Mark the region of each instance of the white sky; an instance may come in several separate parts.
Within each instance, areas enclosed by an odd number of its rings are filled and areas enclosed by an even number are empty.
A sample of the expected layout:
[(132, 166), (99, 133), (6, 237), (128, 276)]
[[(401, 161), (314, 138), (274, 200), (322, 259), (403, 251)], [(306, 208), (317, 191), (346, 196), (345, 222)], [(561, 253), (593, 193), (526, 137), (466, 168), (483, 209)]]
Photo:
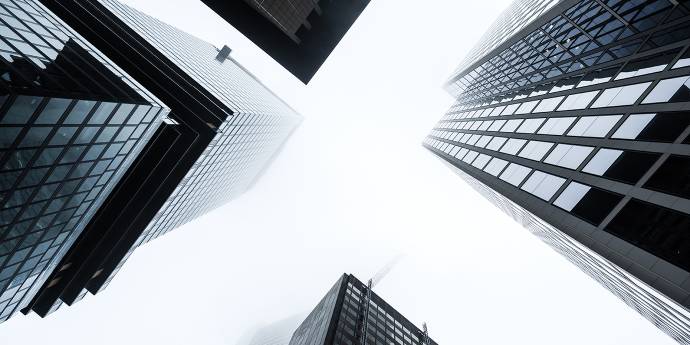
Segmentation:
[(235, 57), (304, 116), (305, 121), (258, 184), (241, 198), (139, 249), (105, 292), (43, 318), (19, 315), (0, 326), (0, 344), (215, 344), (234, 345), (243, 332), (259, 323), (268, 323), (312, 308), (344, 271), (366, 280), (398, 252), (407, 256), (375, 290), (415, 323), (428, 322), (431, 335), (439, 344), (648, 344), (662, 345), (674, 343), (622, 302), (488, 203), (419, 143), (453, 101), (440, 86), (509, 1), (420, 0), (374, 0), (308, 86), (304, 86), (202, 4), (194, 0), (126, 0), (129, 4), (219, 46), (229, 44)]

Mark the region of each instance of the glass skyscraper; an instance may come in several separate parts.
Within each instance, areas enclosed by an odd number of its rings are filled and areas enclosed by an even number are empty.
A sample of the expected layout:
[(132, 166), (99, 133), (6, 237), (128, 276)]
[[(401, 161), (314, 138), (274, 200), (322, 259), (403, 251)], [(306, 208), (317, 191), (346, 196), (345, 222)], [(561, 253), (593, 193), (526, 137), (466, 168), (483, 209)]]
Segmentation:
[(258, 46), (305, 84), (309, 82), (337, 45), (367, 6), (371, 0), (349, 0), (345, 1), (323, 0), (239, 0), (235, 1), (217, 0), (201, 0), (205, 4)]
[(344, 273), (297, 329), (293, 335), (289, 345), (332, 345), (341, 344), (364, 345), (386, 344), (407, 345), (436, 345), (425, 330), (421, 330), (355, 277)]
[[(424, 146), (440, 158), (482, 194), (680, 343), (690, 343), (690, 239), (690, 88), (690, 8), (685, 1), (663, 0), (562, 0), (558, 1), (516, 1), (451, 77), (445, 88), (457, 99), (424, 142)], [(520, 24), (510, 18), (527, 18)]]
[(4, 321), (30, 301), (118, 183), (168, 112), (164, 105), (106, 57), (37, 2), (32, 0), (3, 0), (0, 4), (0, 89), (0, 199), (0, 321)]
[(0, 2), (2, 81), (5, 92), (0, 110), (1, 152), (0, 229), (0, 269), (0, 318), (4, 320), (17, 310), (45, 315), (65, 304), (77, 303), (88, 291), (95, 294), (107, 285), (136, 247), (217, 207), (245, 191), (266, 168), (302, 118), (231, 57), (227, 46), (221, 49), (115, 1), (31, 1), (9, 0)]

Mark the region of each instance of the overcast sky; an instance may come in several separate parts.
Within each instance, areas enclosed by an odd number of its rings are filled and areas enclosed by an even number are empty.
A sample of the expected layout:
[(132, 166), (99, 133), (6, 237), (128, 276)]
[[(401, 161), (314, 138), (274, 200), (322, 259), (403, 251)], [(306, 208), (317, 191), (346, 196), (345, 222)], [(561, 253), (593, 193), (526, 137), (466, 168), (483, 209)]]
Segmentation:
[(407, 256), (376, 288), (376, 292), (418, 325), (428, 322), (431, 336), (440, 344), (574, 344), (674, 344), (671, 340), (622, 302), (483, 199), (431, 153), (421, 147), (421, 141), (453, 101), (440, 86), (509, 1), (427, 0), (374, 0), (308, 86), (303, 85), (197, 0), (126, 0), (131, 5), (210, 42), (231, 47), (236, 58), (306, 118), (264, 176), (250, 192), (223, 207), (148, 244), (135, 253), (106, 291), (44, 318), (18, 315), (0, 326), (0, 344), (167, 344), (211, 344), (234, 345), (246, 330), (313, 308), (341, 274), (347, 271), (366, 281), (398, 253)]

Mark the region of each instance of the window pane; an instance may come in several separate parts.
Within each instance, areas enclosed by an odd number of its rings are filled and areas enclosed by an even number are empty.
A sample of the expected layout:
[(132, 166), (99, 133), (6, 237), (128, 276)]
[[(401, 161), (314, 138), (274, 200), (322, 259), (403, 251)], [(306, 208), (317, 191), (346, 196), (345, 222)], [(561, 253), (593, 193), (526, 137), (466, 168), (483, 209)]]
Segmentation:
[(526, 140), (512, 138), (507, 141), (507, 142), (500, 151), (501, 152), (509, 154), (514, 155), (519, 151), (526, 142)]
[(580, 165), (587, 157), (593, 149), (592, 147), (580, 146), (575, 145), (559, 144), (544, 161), (547, 163), (552, 164), (572, 169), (577, 169)]
[(571, 130), (567, 135), (571, 136), (604, 137), (616, 124), (623, 115), (611, 115), (609, 116), (590, 116), (582, 117)]
[(661, 154), (635, 151), (623, 151), (607, 149), (600, 149), (582, 171), (631, 184), (636, 184), (639, 180), (659, 158)]
[(6, 124), (23, 124), (27, 123), (39, 105), (42, 99), (41, 97), (27, 96), (18, 96), (14, 101), (9, 109), (0, 122)]
[(520, 157), (526, 158), (539, 161), (540, 161), (553, 145), (552, 143), (543, 142), (537, 141), (530, 141), (519, 154)]
[(498, 175), (508, 163), (507, 161), (501, 159), (495, 158), (493, 158), (485, 168), (484, 171), (494, 176), (498, 176)]
[(537, 118), (539, 119), (528, 119), (523, 122), (521, 126), (517, 129), (516, 133), (534, 133), (544, 121), (546, 119), (542, 118)]
[(562, 135), (570, 126), (576, 118), (574, 117), (565, 117), (563, 118), (551, 118), (547, 120), (547, 121), (538, 132), (538, 134), (557, 135)]
[(545, 112), (553, 111), (556, 107), (561, 101), (564, 97), (565, 96), (561, 96), (559, 97), (550, 98), (546, 99), (543, 99), (539, 105), (535, 108), (534, 113)]
[(612, 136), (612, 138), (621, 139), (636, 139), (637, 137), (652, 120), (657, 114), (634, 114), (629, 116), (626, 120)]
[(587, 106), (598, 93), (600, 91), (593, 91), (589, 92), (570, 95), (565, 99), (558, 109), (558, 111), (572, 110), (579, 109), (583, 109), (587, 107)]
[(592, 106), (592, 108), (627, 105), (634, 104), (637, 100), (651, 84), (651, 82), (644, 83), (636, 84), (625, 86), (605, 90)]
[(576, 182), (571, 182), (568, 187), (564, 190), (553, 204), (588, 222), (596, 226), (602, 222), (623, 197), (613, 193), (583, 185)]
[(501, 175), (499, 178), (517, 187), (525, 178), (529, 173), (532, 170), (528, 168), (515, 163), (511, 163)]
[(644, 187), (687, 198), (690, 198), (690, 157), (686, 156), (671, 155), (654, 174), (645, 185)]
[(661, 80), (644, 100), (643, 104), (665, 102), (684, 102), (690, 100), (690, 89), (688, 88), (690, 76), (685, 76), (676, 78)]
[(524, 184), (521, 189), (522, 189), (546, 201), (550, 200), (562, 185), (565, 181), (565, 179), (539, 171), (535, 171)]
[(524, 103), (518, 108), (518, 109), (515, 114), (526, 114), (531, 112), (535, 107), (539, 101), (532, 101)]

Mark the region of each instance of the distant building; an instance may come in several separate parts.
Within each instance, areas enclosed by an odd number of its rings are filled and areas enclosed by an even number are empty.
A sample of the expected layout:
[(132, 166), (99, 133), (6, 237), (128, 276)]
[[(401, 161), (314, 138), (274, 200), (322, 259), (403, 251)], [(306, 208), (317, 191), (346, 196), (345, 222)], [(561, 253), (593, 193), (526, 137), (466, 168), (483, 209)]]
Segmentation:
[[(29, 212), (41, 223), (25, 228), (13, 224), (3, 228), (2, 246), (18, 245), (4, 265), (17, 272), (0, 291), (3, 320), (17, 309), (45, 316), (64, 303), (70, 305), (78, 301), (88, 292), (95, 294), (103, 289), (137, 247), (231, 200), (246, 190), (264, 170), (302, 119), (298, 114), (229, 56), (230, 48), (219, 48), (113, 0), (40, 0), (46, 8), (29, 1), (9, 0), (0, 4), (0, 9), (11, 12), (19, 32), (27, 32), (28, 41), (16, 43), (27, 55), (8, 68), (4, 78), (16, 78), (15, 70), (34, 79), (22, 79), (21, 93), (49, 98), (28, 99), (11, 97), (5, 103), (21, 105), (24, 120), (31, 120), (40, 130), (31, 135), (33, 155), (50, 148), (52, 162), (35, 166), (48, 170), (47, 180), (39, 183), (59, 189), (49, 200), (19, 202), (20, 193), (6, 197), (12, 205), (37, 204)], [(26, 134), (22, 128), (8, 147), (10, 156), (22, 152)], [(31, 248), (49, 251), (50, 258), (35, 256), (24, 249), (30, 238)], [(2, 30), (0, 34), (4, 43), (20, 38), (14, 30)], [(17, 269), (23, 259), (35, 267), (31, 270)], [(44, 43), (37, 43), (34, 32), (46, 35)], [(20, 125), (13, 115), (0, 120), (15, 124)], [(51, 165), (59, 165), (60, 175), (52, 176)], [(32, 217), (19, 213), (14, 219), (25, 220)], [(68, 87), (63, 94), (55, 92), (58, 86)], [(52, 183), (64, 180), (70, 189)], [(51, 47), (64, 45), (63, 54)], [(39, 113), (45, 108), (51, 110), (49, 116)], [(30, 187), (19, 182), (13, 189)], [(5, 59), (19, 53), (7, 51)], [(43, 63), (45, 72), (34, 72)]]
[[(368, 289), (366, 285), (352, 275), (344, 274), (330, 290), (294, 333), (289, 345), (327, 345), (346, 344), (359, 345), (392, 344), (415, 345), (437, 345), (434, 341), (429, 338), (426, 332), (418, 328), (379, 296)], [(362, 336), (366, 333), (366, 339)]]
[(686, 1), (554, 0), (521, 0), (515, 2), (499, 19), (448, 81), (446, 88), (457, 100), (424, 142), (424, 146), (444, 161), (474, 188), (680, 343), (690, 344), (690, 151), (690, 10)]
[(368, 4), (370, 0), (248, 0), (229, 1), (217, 0), (201, 0), (208, 6), (304, 83), (308, 83)]
[(294, 332), (304, 319), (304, 315), (296, 315), (289, 318), (284, 319), (262, 327), (255, 331), (252, 336), (249, 337), (250, 341), (245, 345), (289, 345), (290, 340)]

